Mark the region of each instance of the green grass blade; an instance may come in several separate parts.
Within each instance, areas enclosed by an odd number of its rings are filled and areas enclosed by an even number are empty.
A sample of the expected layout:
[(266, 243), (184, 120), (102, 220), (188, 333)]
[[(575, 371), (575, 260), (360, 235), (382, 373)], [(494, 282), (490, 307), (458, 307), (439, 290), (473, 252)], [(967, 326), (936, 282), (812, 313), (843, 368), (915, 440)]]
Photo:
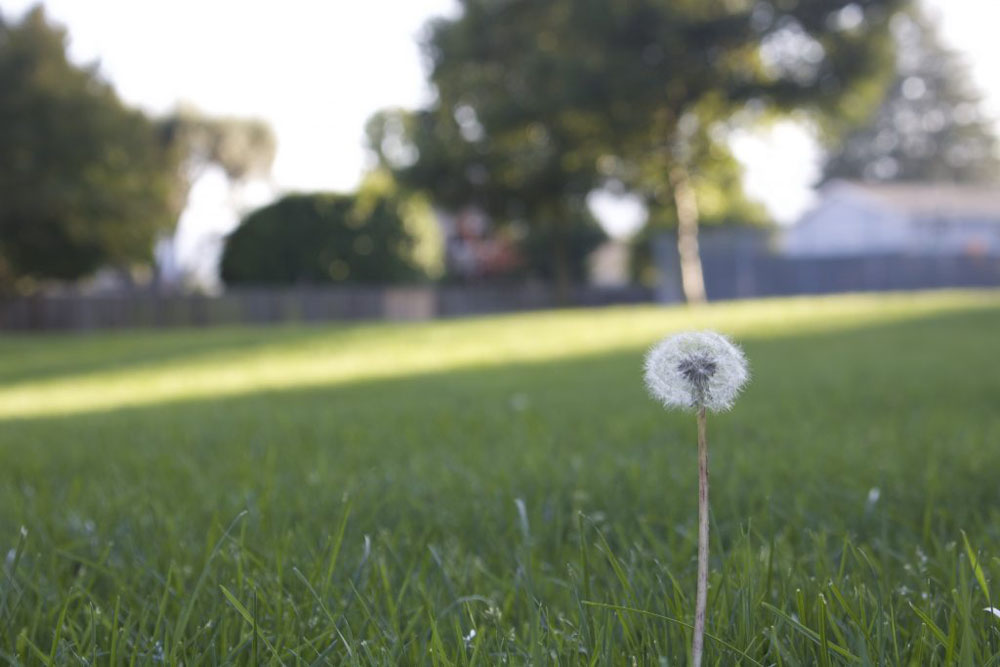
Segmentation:
[[(693, 625), (674, 618), (653, 612), (624, 606), (603, 603), (584, 600), (583, 604), (590, 606), (610, 609), (622, 612), (627, 612), (634, 613), (662, 620), (693, 630)], [(748, 660), (754, 664), (763, 667), (763, 664), (756, 660), (745, 651), (714, 635), (706, 632), (705, 637), (710, 639), (725, 648), (735, 653)]]
[(845, 648), (831, 642), (821, 640), (820, 634), (812, 630), (774, 606), (765, 602), (761, 605), (766, 608), (786, 622), (790, 624), (795, 630), (822, 648), (825, 642), (825, 649), (820, 654), (824, 655), (831, 651), (853, 662), (861, 662), (861, 658), (855, 655)]

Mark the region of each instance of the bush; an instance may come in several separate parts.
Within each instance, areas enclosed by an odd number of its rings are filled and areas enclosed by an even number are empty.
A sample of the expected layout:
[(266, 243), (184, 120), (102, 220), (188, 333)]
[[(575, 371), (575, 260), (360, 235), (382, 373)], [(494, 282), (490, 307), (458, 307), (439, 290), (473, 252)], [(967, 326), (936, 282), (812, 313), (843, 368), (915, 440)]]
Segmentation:
[(227, 239), (221, 262), (221, 277), (226, 284), (375, 283), (396, 283), (419, 279), (421, 274), (413, 259), (414, 239), (406, 229), (394, 199), (382, 196), (313, 194), (309, 195), (291, 195), (251, 213)]

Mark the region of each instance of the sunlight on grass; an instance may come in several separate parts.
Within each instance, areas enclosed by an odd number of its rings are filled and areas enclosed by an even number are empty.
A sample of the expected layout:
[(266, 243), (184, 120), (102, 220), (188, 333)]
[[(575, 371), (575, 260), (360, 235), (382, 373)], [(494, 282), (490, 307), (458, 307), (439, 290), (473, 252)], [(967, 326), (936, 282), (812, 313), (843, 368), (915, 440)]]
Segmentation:
[[(861, 295), (734, 302), (695, 308), (651, 306), (545, 312), (417, 324), (374, 324), (355, 327), (330, 327), (308, 330), (310, 335), (243, 348), (220, 345), (220, 332), (204, 336), (213, 345), (199, 344), (198, 336), (188, 332), (191, 347), (173, 358), (104, 370), (95, 361), (93, 370), (57, 372), (43, 379), (27, 377), (0, 385), (0, 419), (79, 413), (166, 402), (242, 395), (260, 391), (293, 389), (459, 369), (570, 358), (648, 345), (670, 331), (687, 328), (714, 328), (740, 338), (765, 337), (848, 328), (969, 309), (996, 307), (1000, 302), (1000, 291), (950, 291), (913, 294)], [(81, 361), (97, 350), (126, 343), (134, 347), (163, 334), (137, 332), (94, 338), (51, 337), (27, 342), (27, 349)], [(4, 358), (13, 358), (26, 351), (24, 339), (2, 341)], [(270, 330), (260, 329), (260, 339), (267, 340)]]

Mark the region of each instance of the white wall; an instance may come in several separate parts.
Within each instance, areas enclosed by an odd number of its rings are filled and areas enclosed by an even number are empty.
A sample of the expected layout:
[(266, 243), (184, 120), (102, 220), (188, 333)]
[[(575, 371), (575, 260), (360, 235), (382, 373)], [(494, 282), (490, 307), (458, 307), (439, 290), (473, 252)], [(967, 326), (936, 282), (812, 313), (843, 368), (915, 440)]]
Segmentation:
[(841, 190), (826, 196), (796, 224), (785, 232), (781, 246), (784, 253), (790, 256), (849, 256), (882, 254), (906, 251), (911, 242), (912, 234), (911, 224), (902, 216), (860, 196), (855, 196)]

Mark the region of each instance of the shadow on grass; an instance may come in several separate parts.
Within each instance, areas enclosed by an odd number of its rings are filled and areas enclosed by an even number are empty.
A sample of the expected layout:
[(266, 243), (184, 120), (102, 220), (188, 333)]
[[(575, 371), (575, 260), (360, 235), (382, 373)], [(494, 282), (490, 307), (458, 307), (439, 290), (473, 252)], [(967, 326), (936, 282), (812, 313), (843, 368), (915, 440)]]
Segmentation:
[[(564, 360), (461, 370), (324, 387), (262, 392), (204, 401), (183, 401), (75, 415), (6, 420), (0, 450), (0, 477), (14, 498), (0, 517), (8, 530), (16, 526), (13, 508), (26, 502), (15, 489), (42, 485), (66, 503), (111, 489), (140, 499), (150, 494), (236, 509), (276, 486), (298, 494), (319, 484), (321, 497), (360, 492), (377, 504), (406, 500), (521, 494), (542, 504), (553, 495), (605, 493), (599, 505), (654, 513), (665, 496), (678, 498), (679, 507), (693, 506), (693, 421), (688, 415), (663, 412), (643, 391), (640, 372), (642, 348)], [(748, 340), (745, 345), (753, 370), (752, 382), (732, 413), (712, 416), (709, 431), (715, 457), (716, 508), (738, 517), (766, 513), (775, 519), (806, 513), (819, 522), (826, 506), (849, 507), (859, 516), (866, 511), (871, 489), (894, 490), (908, 522), (920, 520), (928, 502), (959, 496), (967, 508), (948, 521), (979, 512), (995, 485), (989, 470), (1000, 469), (1000, 363), (995, 350), (1000, 311), (979, 311), (831, 333)]]
[[(81, 336), (0, 336), (0, 403), (25, 388), (24, 400), (45, 403), (47, 390), (62, 382), (93, 381), (88, 390), (96, 393), (100, 382), (107, 381), (120, 389), (136, 380), (174, 383), (177, 367), (195, 371), (203, 366), (238, 375), (242, 366), (263, 363), (278, 367), (308, 358), (351, 362), (353, 356), (386, 344), (393, 350), (415, 349), (422, 361), (401, 370), (401, 374), (427, 373), (447, 366), (475, 367), (478, 354), (494, 358), (527, 356), (542, 362), (546, 352), (563, 358), (578, 355), (560, 353), (559, 341), (569, 335), (573, 338), (561, 348), (582, 354), (627, 349), (629, 345), (647, 344), (663, 332), (687, 328), (721, 327), (745, 340), (759, 337), (801, 335), (807, 331), (848, 329), (929, 317), (929, 313), (1000, 308), (996, 290), (895, 294), (864, 294), (717, 303), (698, 309), (639, 307), (560, 311), (465, 318), (412, 324), (360, 323), (115, 332)], [(252, 376), (243, 390), (254, 391), (254, 381), (271, 386), (319, 386), (336, 380), (321, 363), (320, 373), (307, 373), (299, 385), (290, 366), (289, 382)], [(93, 405), (76, 407), (74, 411), (108, 409), (115, 403), (98, 401)], [(186, 398), (182, 395), (144, 397), (144, 404)], [(223, 390), (209, 381), (198, 393), (199, 397)], [(539, 340), (531, 342), (521, 350), (520, 337), (534, 333)], [(443, 349), (444, 364), (423, 363)], [(496, 352), (476, 341), (489, 341), (492, 336), (499, 348)], [(43, 414), (59, 414), (58, 399)], [(451, 354), (452, 345), (461, 349), (457, 357)], [(134, 395), (143, 395), (143, 387), (136, 386)]]
[[(825, 407), (835, 407), (838, 396), (863, 407), (872, 403), (900, 405), (905, 397), (952, 399), (987, 384), (985, 398), (995, 398), (988, 390), (1000, 388), (1000, 358), (995, 353), (996, 333), (1000, 328), (1000, 310), (969, 311), (823, 333), (787, 334), (775, 340), (749, 335), (742, 340), (753, 369), (753, 380), (738, 410), (747, 413), (742, 403), (749, 401), (762, 411), (770, 404), (801, 410), (812, 397), (821, 393)], [(354, 410), (391, 415), (395, 410), (408, 414), (424, 410), (468, 408), (476, 411), (538, 409), (543, 405), (580, 406), (597, 397), (606, 413), (614, 406), (638, 401), (651, 408), (641, 385), (641, 359), (645, 346), (556, 360), (477, 366), (385, 378), (342, 381), (326, 386), (319, 384), (301, 388), (265, 389), (236, 396), (190, 400), (173, 398), (163, 403), (98, 410), (80, 414), (4, 418), (5, 425), (27, 427), (64, 423), (71, 425), (164, 417), (172, 421), (189, 417), (235, 415), (263, 420), (290, 412), (303, 417), (309, 412)], [(123, 366), (152, 364), (179, 358), (192, 362), (224, 350), (241, 351), (330, 340), (331, 329), (271, 329), (207, 332), (209, 339), (189, 330), (179, 339), (151, 333), (152, 346), (145, 339), (114, 359)], [(85, 368), (106, 370), (110, 367), (99, 360), (88, 360)], [(28, 370), (26, 363), (19, 369), (4, 371), (8, 380)], [(57, 375), (73, 375), (85, 367), (63, 368)], [(359, 327), (351, 326), (335, 334), (354, 335)], [(539, 404), (526, 400), (529, 394), (543, 400)], [(269, 406), (266, 412), (255, 411), (262, 405)], [(112, 356), (119, 348), (110, 346)]]
[(101, 332), (81, 335), (52, 334), (18, 335), (0, 335), (0, 386), (27, 380), (74, 377), (110, 370), (139, 369), (161, 365), (165, 362), (209, 359), (220, 353), (236, 355), (244, 353), (305, 344), (351, 336), (360, 331), (378, 325), (349, 323), (260, 327), (223, 327), (207, 329), (166, 329), (162, 330)]

